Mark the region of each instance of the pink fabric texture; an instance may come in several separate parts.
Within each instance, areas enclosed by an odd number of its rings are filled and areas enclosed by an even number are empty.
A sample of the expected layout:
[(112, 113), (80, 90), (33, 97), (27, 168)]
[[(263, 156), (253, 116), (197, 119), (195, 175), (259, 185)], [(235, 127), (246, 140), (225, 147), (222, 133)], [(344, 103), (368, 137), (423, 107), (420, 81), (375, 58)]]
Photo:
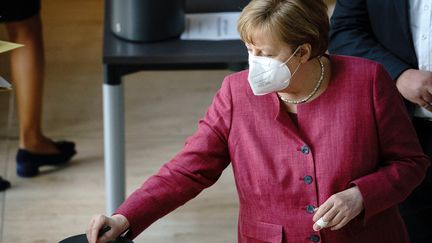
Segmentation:
[[(151, 177), (124, 202), (116, 212), (125, 216), (131, 224), (129, 237), (135, 237), (156, 220), (195, 197), (204, 189), (214, 184), (228, 165), (232, 164), (240, 204), (238, 242), (244, 243), (265, 242), (311, 242), (312, 238), (327, 243), (408, 242), (408, 237), (396, 205), (403, 200), (421, 181), (430, 162), (421, 149), (401, 98), (394, 84), (381, 65), (364, 59), (340, 56), (330, 56), (332, 70), (330, 83), (326, 91), (315, 100), (298, 106), (298, 127), (294, 125), (275, 93), (262, 96), (254, 96), (247, 82), (247, 70), (227, 76), (206, 114), (200, 121), (196, 133), (187, 139), (183, 150), (161, 168), (157, 174)], [(312, 228), (313, 223), (310, 208), (319, 206), (335, 193), (353, 186), (358, 185), (364, 200), (365, 211), (343, 228), (336, 231), (326, 229), (315, 233)]]

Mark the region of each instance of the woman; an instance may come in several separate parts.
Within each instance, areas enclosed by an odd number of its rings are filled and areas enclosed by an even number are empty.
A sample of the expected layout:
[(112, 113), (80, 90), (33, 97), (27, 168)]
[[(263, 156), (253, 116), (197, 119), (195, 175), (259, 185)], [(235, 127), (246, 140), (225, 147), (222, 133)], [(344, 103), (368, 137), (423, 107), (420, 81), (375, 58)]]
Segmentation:
[[(249, 51), (249, 70), (231, 75), (226, 78), (194, 135), (188, 139), (183, 150), (168, 163), (154, 176), (150, 178), (124, 202), (112, 217), (95, 216), (88, 227), (87, 235), (90, 242), (103, 242), (128, 230), (128, 237), (134, 238), (153, 222), (186, 202), (218, 179), (225, 167), (232, 163), (240, 202), (238, 242), (362, 242), (408, 242), (407, 234), (398, 212), (396, 204), (404, 199), (422, 179), (429, 164), (428, 158), (422, 152), (402, 102), (393, 83), (380, 65), (364, 59), (325, 55), (328, 43), (328, 20), (326, 4), (317, 0), (254, 0), (243, 10), (238, 25), (238, 30)], [(106, 224), (113, 229), (97, 240), (97, 232)]]

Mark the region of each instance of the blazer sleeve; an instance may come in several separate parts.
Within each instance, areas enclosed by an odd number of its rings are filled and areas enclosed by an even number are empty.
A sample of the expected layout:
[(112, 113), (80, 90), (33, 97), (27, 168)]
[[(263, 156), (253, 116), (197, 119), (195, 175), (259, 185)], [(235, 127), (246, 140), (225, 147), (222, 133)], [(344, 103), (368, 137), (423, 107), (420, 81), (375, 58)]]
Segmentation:
[(382, 64), (389, 73), (392, 79), (396, 80), (399, 75), (404, 71), (412, 67), (411, 66), (384, 48), (375, 38), (371, 25), (368, 9), (366, 0), (337, 0), (336, 5), (331, 20), (330, 41), (329, 52), (333, 54), (356, 56), (374, 60)]
[(150, 177), (141, 187), (131, 194), (123, 204), (116, 210), (115, 214), (120, 214), (125, 216), (128, 220), (130, 224), (130, 228), (127, 237), (133, 239), (151, 224), (163, 216), (167, 214), (196, 196), (204, 189), (210, 186), (216, 182), (225, 168), (229, 165), (230, 160), (227, 142), (230, 130), (232, 113), (231, 94), (229, 83), (225, 79), (221, 88), (216, 95), (204, 118), (199, 121), (198, 128), (194, 135), (193, 135), (186, 140), (184, 148), (169, 162), (162, 166), (158, 173)]
[(378, 137), (378, 141), (380, 161), (376, 171), (351, 182), (357, 185), (363, 197), (364, 203), (365, 214), (364, 218), (365, 222), (374, 215), (395, 205), (402, 201), (420, 184), (424, 177), (426, 170), (430, 163), (428, 157), (424, 154), (416, 136), (415, 131), (411, 123), (403, 102), (394, 84), (386, 72), (379, 63), (377, 64), (375, 75), (373, 79), (373, 101), (375, 118)]

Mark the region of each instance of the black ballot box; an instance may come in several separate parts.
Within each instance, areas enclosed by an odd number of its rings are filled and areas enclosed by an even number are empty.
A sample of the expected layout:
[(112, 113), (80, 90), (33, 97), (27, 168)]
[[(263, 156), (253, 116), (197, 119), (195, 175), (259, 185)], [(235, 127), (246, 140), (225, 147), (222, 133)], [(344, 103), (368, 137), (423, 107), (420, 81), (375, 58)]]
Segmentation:
[(126, 40), (140, 42), (155, 42), (177, 37), (184, 31), (185, 25), (185, 13), (228, 12), (237, 11), (239, 13), (250, 0), (157, 0), (109, 0), (110, 8), (109, 18), (111, 30), (115, 35)]

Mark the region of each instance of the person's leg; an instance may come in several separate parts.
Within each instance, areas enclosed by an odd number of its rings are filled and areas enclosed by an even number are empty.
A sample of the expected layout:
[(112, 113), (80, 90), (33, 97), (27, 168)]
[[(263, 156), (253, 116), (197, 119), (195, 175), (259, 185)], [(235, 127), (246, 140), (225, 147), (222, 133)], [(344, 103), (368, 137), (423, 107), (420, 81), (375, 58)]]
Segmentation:
[[(416, 188), (412, 194), (400, 205), (401, 213), (406, 225), (410, 237), (411, 243), (421, 243), (430, 242), (432, 238), (432, 232), (430, 229), (430, 221), (432, 217), (432, 168), (429, 168), (426, 177), (420, 186)], [(418, 135), (419, 140), (426, 155), (432, 158), (432, 121), (418, 118), (414, 118), (413, 123), (414, 126)]]
[(431, 241), (432, 231), (431, 233), (430, 226), (430, 220), (432, 216), (432, 210), (428, 210), (426, 209), (421, 211), (414, 214), (410, 214), (403, 216), (403, 219), (407, 228), (409, 235), (409, 236), (411, 243), (426, 243)]
[(12, 83), (13, 81), (16, 92), (18, 109), (19, 125), (19, 148), (24, 149), (41, 154), (51, 154), (59, 152), (53, 143), (43, 135), (41, 127), (42, 103), (42, 99), (44, 75), (44, 54), (42, 30), (40, 15), (35, 16), (21, 21), (7, 23), (6, 26), (11, 41), (25, 45), (15, 50), (11, 54)]
[(19, 147), (16, 158), (17, 164), (17, 174), (22, 177), (29, 177), (36, 176), (39, 172), (39, 167), (46, 165), (56, 166), (66, 164), (76, 152), (74, 143), (65, 141), (59, 142), (53, 142), (43, 134), (41, 125), (44, 71), (44, 53), (42, 31), (42, 25), (39, 13), (31, 17), (16, 21), (9, 21), (6, 25), (11, 41), (19, 43), (25, 46), (11, 52), (11, 57), (12, 79), (16, 92), (18, 108), (19, 124), (20, 135), (19, 140)]

